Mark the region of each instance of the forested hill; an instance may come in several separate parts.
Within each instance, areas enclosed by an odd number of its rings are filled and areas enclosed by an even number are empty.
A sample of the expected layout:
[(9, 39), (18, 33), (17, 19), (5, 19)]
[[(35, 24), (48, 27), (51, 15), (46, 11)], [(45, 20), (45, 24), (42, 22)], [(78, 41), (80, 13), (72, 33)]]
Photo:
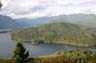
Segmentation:
[(29, 25), (27, 23), (19, 21), (17, 21), (14, 19), (13, 19), (10, 17), (2, 15), (0, 15), (0, 29), (13, 29), (23, 27), (27, 27)]
[(67, 23), (61, 22), (56, 22), (52, 23), (41, 25), (37, 27), (28, 28), (15, 30), (10, 32), (10, 33), (12, 37), (12, 39), (14, 39), (18, 41), (28, 41), (33, 43), (34, 44), (42, 42), (46, 43), (50, 44), (48, 43), (52, 44), (50, 43), (61, 44), (75, 45), (78, 46), (96, 46), (96, 36), (95, 29), (93, 32), (93, 29), (89, 29), (89, 28), (74, 24)]
[(0, 29), (11, 29), (15, 28), (20, 27), (20, 24), (13, 19), (7, 16), (0, 15)]

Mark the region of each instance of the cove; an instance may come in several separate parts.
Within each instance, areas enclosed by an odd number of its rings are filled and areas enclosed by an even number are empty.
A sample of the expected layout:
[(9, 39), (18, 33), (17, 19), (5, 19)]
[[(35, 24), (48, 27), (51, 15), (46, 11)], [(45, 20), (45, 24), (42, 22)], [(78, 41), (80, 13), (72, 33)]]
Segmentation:
[[(87, 50), (96, 51), (96, 48), (94, 47), (79, 47), (67, 45), (53, 44), (40, 44), (35, 46), (30, 43), (25, 43), (24, 41), (23, 45), (24, 43), (25, 48), (29, 51), (30, 57), (43, 56), (54, 54), (55, 52), (65, 50), (71, 50), (82, 49)], [(5, 32), (7, 33), (0, 33), (0, 58), (5, 58), (12, 57), (14, 48), (15, 48), (16, 42), (15, 40), (11, 40), (11, 38), (9, 34), (10, 33)]]

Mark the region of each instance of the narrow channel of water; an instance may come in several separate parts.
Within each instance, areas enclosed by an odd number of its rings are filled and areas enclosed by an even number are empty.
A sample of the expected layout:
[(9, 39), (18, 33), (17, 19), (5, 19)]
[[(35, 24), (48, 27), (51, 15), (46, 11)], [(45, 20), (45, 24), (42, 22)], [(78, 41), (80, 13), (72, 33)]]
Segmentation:
[[(54, 53), (58, 51), (65, 50), (71, 50), (80, 49), (89, 50), (96, 51), (96, 48), (88, 47), (78, 47), (65, 45), (61, 45), (51, 44), (41, 44), (34, 46), (30, 43), (24, 43), (24, 47), (25, 46), (28, 51), (29, 49), (30, 56), (33, 57), (34, 56), (35, 57), (36, 56), (49, 55)], [(0, 33), (0, 58), (3, 58), (12, 57), (13, 50), (16, 44), (16, 41), (12, 40), (11, 39), (9, 34), (7, 33)]]

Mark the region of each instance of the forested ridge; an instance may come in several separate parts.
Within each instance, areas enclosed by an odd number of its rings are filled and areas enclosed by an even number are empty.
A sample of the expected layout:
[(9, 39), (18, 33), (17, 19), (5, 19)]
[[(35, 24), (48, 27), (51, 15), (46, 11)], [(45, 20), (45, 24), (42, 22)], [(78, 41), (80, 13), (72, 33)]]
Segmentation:
[[(96, 52), (94, 52), (87, 50), (71, 50), (69, 51), (60, 51), (48, 56), (41, 56), (33, 58), (31, 58), (25, 63), (96, 63)], [(16, 60), (14, 58), (11, 58), (7, 59), (0, 59), (0, 63), (15, 63)], [(19, 63), (21, 63), (20, 61)], [(19, 59), (20, 59), (20, 58), (19, 57)]]
[(15, 21), (15, 20), (7, 16), (1, 15), (0, 16), (0, 29), (12, 29), (21, 27), (20, 23)]
[(73, 50), (69, 51), (60, 51), (55, 53), (55, 54), (48, 56), (37, 57), (36, 60), (37, 63), (96, 63), (96, 52), (94, 52), (86, 50), (85, 51), (83, 50)]
[(21, 29), (17, 29), (10, 32), (12, 39), (19, 41), (26, 42), (32, 42), (32, 44), (37, 44), (41, 42), (45, 43), (46, 44), (52, 44), (50, 43), (59, 44), (65, 44), (69, 45), (84, 46), (96, 46), (96, 37), (95, 28), (89, 28), (84, 26), (73, 24), (61, 22), (53, 22), (55, 23), (51, 23), (42, 25), (35, 27), (25, 28)]

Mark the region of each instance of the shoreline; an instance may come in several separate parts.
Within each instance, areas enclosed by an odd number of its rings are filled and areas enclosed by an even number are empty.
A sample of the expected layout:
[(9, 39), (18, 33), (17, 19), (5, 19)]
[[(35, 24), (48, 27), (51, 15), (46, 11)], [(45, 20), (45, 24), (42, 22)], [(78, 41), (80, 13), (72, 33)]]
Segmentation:
[[(43, 43), (39, 42), (34, 43), (32, 42), (27, 40), (21, 41), (23, 40), (19, 41), (20, 42), (25, 43), (30, 43), (35, 46), (41, 44), (52, 44), (56, 45), (54, 44), (59, 45), (69, 46), (80, 47), (85, 47), (83, 48), (90, 47), (88, 48), (92, 47), (90, 48), (96, 48), (96, 46), (94, 46), (82, 45), (71, 44), (61, 43), (63, 42), (59, 43), (47, 43), (41, 42)], [(18, 43), (18, 40), (16, 40), (17, 41)]]

